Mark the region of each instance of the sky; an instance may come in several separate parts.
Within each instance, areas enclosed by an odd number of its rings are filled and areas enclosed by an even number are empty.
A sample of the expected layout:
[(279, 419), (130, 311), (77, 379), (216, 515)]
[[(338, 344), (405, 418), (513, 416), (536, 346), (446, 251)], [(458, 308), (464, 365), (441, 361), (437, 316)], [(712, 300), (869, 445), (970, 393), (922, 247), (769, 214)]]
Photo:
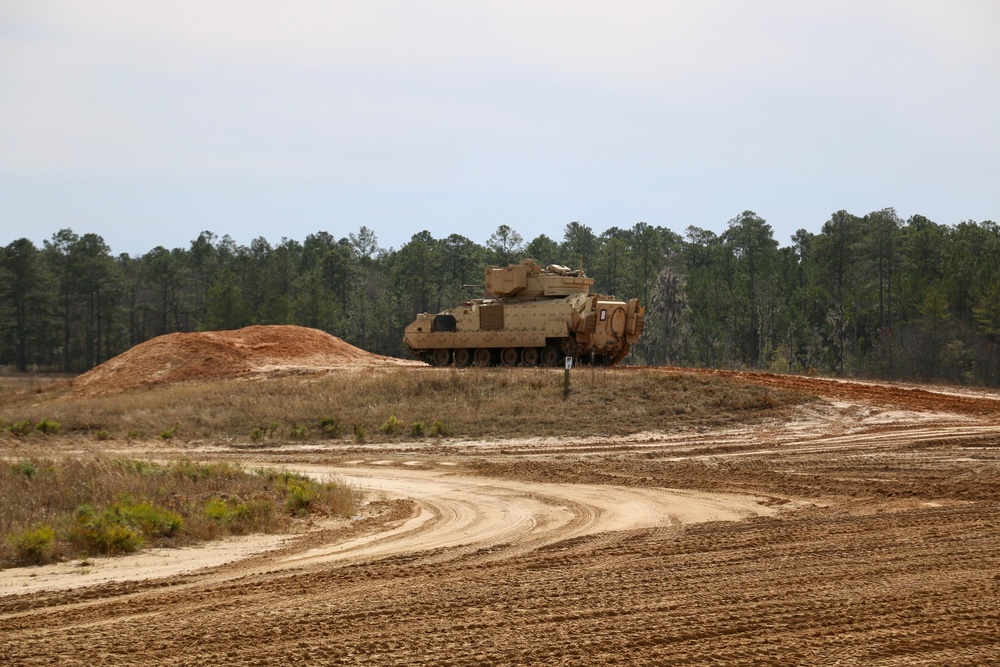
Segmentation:
[(0, 0), (0, 247), (24, 236), (40, 244), (61, 229), (100, 234), (115, 253), (142, 254), (158, 246), (187, 248), (203, 229), (245, 244), (261, 236), (273, 244), (325, 230), (339, 239), (366, 226), (376, 232), (381, 246), (398, 248), (423, 229), (440, 239), (456, 232), (483, 244), (499, 225), (508, 225), (528, 241), (543, 233), (560, 242), (566, 224), (575, 220), (599, 232), (643, 222), (682, 233), (690, 225), (722, 233), (739, 213), (750, 209), (768, 221), (782, 247), (799, 228), (816, 233), (838, 209), (861, 215), (892, 206), (903, 219), (918, 213), (944, 225), (1000, 219), (1000, 6), (996, 0), (620, 0), (614, 3), (592, 0), (175, 0), (169, 3), (126, 0)]

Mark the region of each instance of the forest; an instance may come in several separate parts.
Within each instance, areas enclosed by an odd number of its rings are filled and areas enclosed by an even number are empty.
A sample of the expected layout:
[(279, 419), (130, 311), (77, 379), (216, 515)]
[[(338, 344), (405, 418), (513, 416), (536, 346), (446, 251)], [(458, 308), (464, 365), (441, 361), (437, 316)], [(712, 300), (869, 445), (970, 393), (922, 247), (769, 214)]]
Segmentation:
[(402, 329), (420, 312), (437, 312), (482, 294), (483, 268), (527, 259), (584, 268), (599, 293), (639, 299), (648, 308), (645, 333), (624, 363), (766, 370), (851, 377), (938, 381), (1000, 386), (1000, 227), (993, 221), (941, 225), (917, 214), (904, 221), (890, 208), (859, 216), (838, 210), (816, 234), (800, 229), (785, 248), (779, 245), (768, 222), (750, 210), (735, 216), (721, 235), (692, 225), (680, 232), (640, 222), (629, 228), (612, 227), (600, 233), (576, 221), (564, 226), (561, 241), (541, 233), (528, 241), (514, 228), (501, 224), (483, 246), (458, 233), (439, 239), (422, 230), (399, 249), (380, 247), (376, 232), (365, 227), (340, 239), (324, 231), (273, 245), (261, 237), (244, 246), (205, 230), (185, 248), (156, 247), (141, 256), (114, 255), (100, 235), (60, 230), (40, 247), (23, 237), (0, 249), (0, 368), (80, 373), (146, 340), (166, 333), (240, 328), (251, 324), (295, 324), (324, 330), (368, 351), (403, 357)]

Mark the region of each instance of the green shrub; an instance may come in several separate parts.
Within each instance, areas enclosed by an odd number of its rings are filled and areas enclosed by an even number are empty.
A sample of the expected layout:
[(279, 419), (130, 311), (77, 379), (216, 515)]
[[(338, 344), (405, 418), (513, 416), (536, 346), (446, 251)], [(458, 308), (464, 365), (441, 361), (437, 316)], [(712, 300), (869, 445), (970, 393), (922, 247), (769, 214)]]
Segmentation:
[(17, 534), (10, 536), (8, 540), (15, 553), (15, 558), (18, 563), (23, 565), (32, 564), (43, 564), (51, 561), (54, 549), (55, 531), (50, 525), (42, 523), (24, 530)]
[(79, 548), (89, 552), (111, 555), (134, 552), (144, 545), (146, 537), (171, 537), (180, 531), (184, 522), (180, 515), (147, 501), (137, 502), (127, 496), (123, 496), (99, 514), (91, 505), (82, 505), (75, 511), (71, 540)]
[(343, 428), (339, 419), (333, 418), (322, 418), (319, 423), (321, 433), (326, 437), (331, 438), (337, 438), (341, 433)]
[(450, 432), (450, 426), (446, 423), (440, 420), (434, 420), (432, 427), (432, 434), (439, 436), (447, 436)]
[(283, 489), (289, 481), (298, 476), (293, 473), (283, 470), (279, 470), (272, 468), (259, 468), (252, 471), (255, 474), (259, 475), (269, 482), (272, 483), (276, 482), (281, 484)]
[(130, 440), (138, 439), (140, 436), (139, 432), (135, 430), (130, 430), (126, 432), (126, 437), (129, 441)]
[(270, 501), (264, 500), (257, 500), (255, 501), (249, 501), (236, 504), (233, 510), (234, 519), (232, 523), (233, 527), (240, 528), (260, 529), (265, 524), (268, 517), (273, 514), (274, 506)]
[(61, 425), (57, 422), (47, 419), (43, 419), (34, 426), (36, 430), (45, 435), (54, 435), (59, 433), (61, 429)]
[(307, 513), (317, 494), (316, 485), (310, 480), (303, 478), (292, 478), (287, 481), (286, 490), (287, 494), (286, 499), (286, 507), (290, 513), (298, 515), (303, 515)]
[(168, 537), (173, 535), (183, 527), (183, 518), (178, 514), (147, 501), (136, 502), (127, 496), (123, 496), (104, 512), (110, 519), (138, 530), (145, 536), (154, 537)]
[(388, 435), (393, 435), (403, 428), (403, 422), (395, 416), (391, 416), (378, 428), (382, 433)]
[(18, 461), (10, 464), (11, 471), (16, 475), (23, 475), (29, 479), (35, 476), (38, 471), (38, 466), (34, 461), (26, 460)]
[(133, 459), (113, 459), (108, 462), (109, 466), (126, 473), (144, 476), (163, 474), (165, 470), (163, 466), (157, 463)]
[(306, 438), (308, 433), (308, 429), (305, 425), (293, 424), (289, 432), (289, 438), (295, 440), (302, 440)]
[(254, 427), (249, 434), (251, 441), (256, 442), (261, 441), (265, 436), (265, 430), (259, 427)]
[(75, 546), (89, 553), (98, 553), (110, 555), (129, 553), (137, 550), (145, 543), (141, 532), (120, 522), (113, 514), (106, 513), (98, 514), (90, 505), (81, 505), (74, 514), (74, 523), (71, 533), (71, 539)]
[(232, 512), (229, 504), (223, 499), (219, 497), (214, 497), (205, 502), (204, 512), (207, 517), (220, 523), (226, 524), (231, 520)]
[(363, 423), (359, 422), (355, 422), (353, 425), (353, 431), (355, 439), (359, 442), (363, 442), (367, 434), (367, 428)]
[(19, 437), (25, 437), (31, 434), (33, 427), (30, 421), (23, 420), (14, 422), (8, 427), (8, 431), (13, 435)]
[(102, 520), (95, 527), (93, 534), (93, 546), (100, 553), (111, 555), (132, 553), (142, 548), (145, 542), (140, 532), (126, 525)]
[(178, 427), (176, 425), (162, 431), (159, 435), (160, 438), (164, 440), (170, 440), (174, 438)]
[(422, 421), (414, 421), (411, 425), (410, 429), (411, 435), (417, 437), (421, 437), (425, 435), (427, 431), (427, 425)]
[(273, 507), (271, 503), (265, 500), (242, 502), (232, 502), (219, 497), (213, 497), (204, 504), (204, 512), (206, 517), (224, 526), (232, 532), (239, 533), (261, 528), (264, 524), (268, 523), (268, 518), (273, 512)]
[(276, 421), (272, 421), (267, 427), (268, 437), (274, 438), (276, 433), (281, 426), (280, 422)]
[(103, 429), (100, 429), (95, 432), (95, 438), (100, 441), (105, 441), (111, 439), (111, 435), (108, 431)]

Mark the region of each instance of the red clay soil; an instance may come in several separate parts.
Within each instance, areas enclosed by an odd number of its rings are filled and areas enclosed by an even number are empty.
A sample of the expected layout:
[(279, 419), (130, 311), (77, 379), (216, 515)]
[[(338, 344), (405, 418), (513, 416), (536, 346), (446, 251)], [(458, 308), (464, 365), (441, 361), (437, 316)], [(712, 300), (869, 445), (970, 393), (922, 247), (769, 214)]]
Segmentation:
[(411, 363), (366, 352), (322, 331), (299, 326), (284, 325), (280, 326), (251, 326), (239, 330), (166, 334), (138, 345), (73, 380), (70, 392), (77, 397), (112, 394), (145, 386), (200, 380), (219, 380), (243, 378), (261, 374), (316, 372), (347, 368), (390, 366)]
[(991, 418), (1000, 417), (1000, 395), (973, 391), (956, 388), (950, 391), (938, 387), (928, 388), (881, 382), (870, 382), (790, 375), (753, 371), (739, 371), (670, 367), (658, 367), (657, 371), (667, 373), (691, 374), (728, 377), (741, 384), (750, 384), (801, 392), (836, 400), (873, 403), (885, 407), (974, 415)]

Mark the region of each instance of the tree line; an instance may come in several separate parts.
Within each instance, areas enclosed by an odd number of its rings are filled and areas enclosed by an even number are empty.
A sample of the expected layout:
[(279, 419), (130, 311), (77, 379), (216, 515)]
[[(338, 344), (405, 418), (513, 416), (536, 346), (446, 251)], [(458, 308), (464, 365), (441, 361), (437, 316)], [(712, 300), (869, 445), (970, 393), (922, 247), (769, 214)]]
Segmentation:
[(478, 295), (485, 265), (504, 265), (526, 259), (584, 267), (600, 293), (639, 298), (647, 307), (647, 327), (625, 363), (760, 369), (894, 379), (930, 379), (997, 386), (1000, 381), (1000, 230), (993, 221), (940, 225), (918, 214), (903, 221), (892, 208), (858, 216), (839, 210), (815, 234), (799, 229), (788, 246), (780, 247), (768, 222), (750, 210), (735, 216), (721, 234), (691, 226), (681, 233), (641, 222), (629, 228), (612, 227), (599, 234), (579, 221), (566, 224), (560, 241), (541, 234), (528, 242), (510, 226), (501, 225), (483, 246), (458, 233), (439, 240), (423, 230), (398, 249), (380, 247), (375, 231), (364, 227), (339, 239), (324, 231), (273, 245), (261, 237), (246, 246), (205, 231), (186, 248), (157, 247), (140, 256), (115, 255), (99, 235), (62, 230), (38, 247), (26, 238), (15, 240), (0, 251), (0, 367), (82, 372), (154, 336), (175, 332), (233, 329), (253, 324), (296, 324), (324, 330), (364, 349), (381, 354), (403, 356), (402, 331), (418, 312), (437, 312)]

